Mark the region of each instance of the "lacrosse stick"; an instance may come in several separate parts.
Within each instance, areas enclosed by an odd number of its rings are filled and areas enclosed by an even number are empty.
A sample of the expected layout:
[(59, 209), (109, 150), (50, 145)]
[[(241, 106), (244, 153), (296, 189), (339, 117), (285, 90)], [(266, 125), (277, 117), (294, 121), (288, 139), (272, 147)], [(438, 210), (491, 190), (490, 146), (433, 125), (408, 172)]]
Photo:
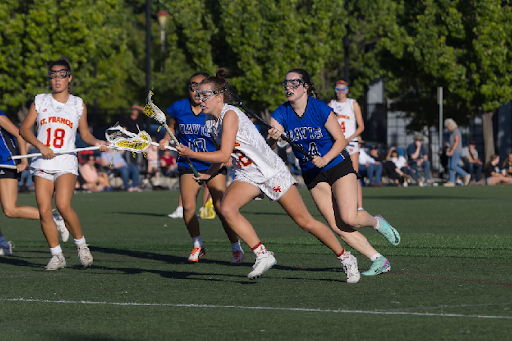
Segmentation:
[[(233, 90), (229, 89), (228, 91), (230, 95), (231, 101), (230, 99), (231, 104), (238, 107), (244, 111), (247, 115), (255, 119), (269, 129), (274, 128), (259, 116), (257, 115), (244, 105), (243, 104), (240, 98)], [(304, 155), (307, 160), (311, 160), (312, 157), (306, 150), (303, 146), (297, 144), (291, 139), (288, 136), (284, 131), (280, 137), (287, 142), (294, 148)]]
[[(154, 119), (158, 123), (166, 129), (174, 143), (178, 146), (180, 143), (170, 129), (167, 123), (167, 118), (165, 114), (153, 103), (152, 99), (153, 91), (150, 90), (147, 97), (147, 103), (143, 109), (144, 114)], [(199, 174), (195, 168), (193, 167), (192, 163), (188, 157), (185, 157), (185, 159), (192, 171), (194, 176), (199, 177)], [(202, 184), (202, 179), (197, 183)]]
[(13, 169), (17, 169), (17, 166), (13, 165), (0, 165), (0, 168)]
[[(118, 150), (125, 150), (137, 153), (143, 152), (150, 144), (157, 145), (157, 143), (151, 141), (149, 134), (144, 131), (141, 131), (137, 134), (130, 132), (116, 124), (116, 125), (106, 130), (105, 134), (106, 138), (109, 143), (108, 148), (112, 148)], [(67, 150), (55, 150), (53, 154), (61, 154), (92, 150), (98, 150), (101, 146), (91, 146), (93, 147), (78, 148)], [(31, 154), (14, 156), (7, 159), (9, 160), (14, 160), (24, 158), (42, 156), (42, 153), (33, 153)], [(169, 146), (167, 149), (174, 150), (174, 148)]]

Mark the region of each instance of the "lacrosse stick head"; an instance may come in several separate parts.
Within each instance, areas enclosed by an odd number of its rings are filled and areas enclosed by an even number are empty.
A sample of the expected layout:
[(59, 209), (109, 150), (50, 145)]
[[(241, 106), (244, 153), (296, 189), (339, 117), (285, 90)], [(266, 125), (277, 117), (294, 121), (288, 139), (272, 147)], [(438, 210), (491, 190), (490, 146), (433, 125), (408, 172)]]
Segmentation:
[(119, 125), (117, 124), (112, 127), (107, 129), (105, 133), (106, 139), (110, 144), (114, 148), (120, 150), (125, 150), (137, 153), (143, 152), (151, 143), (151, 137), (146, 131), (141, 131), (137, 134), (128, 131)]
[(153, 103), (152, 99), (153, 91), (150, 90), (147, 97), (147, 102), (143, 110), (144, 114), (152, 118), (156, 121), (161, 125), (166, 125), (167, 123), (167, 118), (165, 114)]

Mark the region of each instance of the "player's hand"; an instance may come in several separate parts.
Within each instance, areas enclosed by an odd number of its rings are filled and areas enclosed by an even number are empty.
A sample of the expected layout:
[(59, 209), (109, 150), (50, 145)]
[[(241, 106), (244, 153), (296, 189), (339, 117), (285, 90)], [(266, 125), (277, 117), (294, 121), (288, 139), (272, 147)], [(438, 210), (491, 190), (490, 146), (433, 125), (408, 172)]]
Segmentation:
[(283, 132), (273, 127), (268, 130), (268, 136), (273, 139), (275, 140), (279, 140)]
[(159, 145), (158, 149), (161, 150), (165, 150), (168, 145), (169, 147), (170, 141), (164, 138), (159, 141)]
[(17, 173), (20, 173), (27, 169), (28, 165), (28, 162), (26, 158), (23, 159), (22, 158), (20, 163), (16, 165), (17, 171)]
[(233, 165), (233, 160), (231, 157), (228, 161), (221, 164), (221, 168), (224, 167), (232, 167)]
[(211, 175), (204, 173), (199, 173), (199, 177), (192, 176), (194, 177), (192, 178), (196, 181), (205, 181), (210, 179)]
[(100, 146), (99, 151), (102, 152), (106, 152), (110, 149), (108, 148), (109, 144), (105, 141), (101, 140), (99, 140), (96, 145), (99, 146)]
[(316, 167), (321, 168), (325, 167), (328, 163), (324, 158), (317, 155), (315, 156), (313, 156), (312, 162)]
[(185, 157), (189, 157), (189, 158), (193, 156), (194, 152), (194, 151), (187, 147), (181, 144), (177, 146), (176, 147), (176, 148), (179, 154), (179, 156)]
[(45, 159), (51, 159), (55, 157), (56, 155), (53, 151), (53, 150), (46, 146), (42, 146), (40, 149), (41, 154), (42, 154)]

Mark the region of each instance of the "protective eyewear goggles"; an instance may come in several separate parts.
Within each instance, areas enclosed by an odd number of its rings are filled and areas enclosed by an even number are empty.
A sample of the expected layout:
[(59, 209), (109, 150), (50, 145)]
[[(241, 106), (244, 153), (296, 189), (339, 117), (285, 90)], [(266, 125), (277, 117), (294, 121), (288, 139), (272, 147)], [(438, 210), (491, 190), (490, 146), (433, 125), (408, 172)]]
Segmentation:
[(348, 92), (348, 88), (347, 86), (343, 86), (341, 87), (335, 86), (335, 88), (334, 88), (336, 93), (343, 92), (341, 93), (346, 93)]
[(224, 93), (222, 92), (226, 91), (226, 88), (222, 88), (224, 89), (218, 90), (217, 91), (206, 89), (208, 90), (196, 90), (196, 95), (195, 97), (198, 102), (204, 102), (208, 100), (217, 94)]
[(282, 81), (282, 86), (285, 90), (287, 87), (289, 88), (293, 90), (293, 89), (297, 89), (300, 85), (304, 85), (307, 84), (303, 81), (299, 79), (294, 79), (286, 80), (286, 79)]
[(199, 85), (199, 83), (195, 82), (190, 82), (189, 85), (189, 90), (193, 92), (197, 90)]
[(53, 79), (64, 79), (70, 76), (71, 72), (67, 69), (62, 69), (58, 70), (50, 70), (48, 73), (48, 77), (50, 80)]

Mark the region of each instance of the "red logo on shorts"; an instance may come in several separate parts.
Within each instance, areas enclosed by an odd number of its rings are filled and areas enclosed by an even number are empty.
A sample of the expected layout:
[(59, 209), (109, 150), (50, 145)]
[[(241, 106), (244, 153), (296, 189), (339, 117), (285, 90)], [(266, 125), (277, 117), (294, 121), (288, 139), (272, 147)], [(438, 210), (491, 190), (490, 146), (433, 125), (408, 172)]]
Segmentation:
[(281, 192), (281, 187), (280, 186), (276, 186), (274, 187), (273, 188), (274, 192), (277, 192), (275, 193), (280, 192)]
[(43, 111), (43, 112), (47, 112), (47, 111), (46, 107)]

